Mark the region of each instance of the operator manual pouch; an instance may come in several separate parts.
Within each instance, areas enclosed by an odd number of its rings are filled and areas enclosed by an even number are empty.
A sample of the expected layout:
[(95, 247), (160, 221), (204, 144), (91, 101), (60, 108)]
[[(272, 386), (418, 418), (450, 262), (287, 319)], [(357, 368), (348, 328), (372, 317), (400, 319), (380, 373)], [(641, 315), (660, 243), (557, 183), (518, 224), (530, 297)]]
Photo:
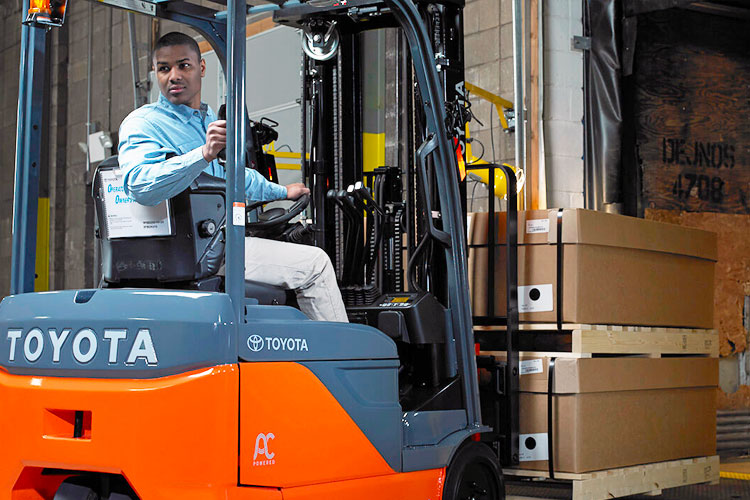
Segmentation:
[[(713, 328), (714, 265), (717, 259), (717, 242), (715, 233), (642, 219), (581, 209), (519, 211), (518, 218), (518, 304), (520, 322), (554, 323), (559, 319), (564, 323), (572, 323), (700, 328)], [(488, 213), (473, 213), (469, 230), (469, 272), (474, 316), (488, 316), (490, 278), (487, 246), (489, 229)], [(504, 316), (506, 309), (506, 213), (495, 213), (494, 316)], [(558, 319), (558, 289), (562, 290), (562, 307)], [(558, 230), (561, 234), (562, 245), (558, 245)]]
[(172, 234), (169, 202), (164, 201), (155, 206), (146, 206), (138, 203), (124, 192), (123, 175), (119, 168), (100, 169), (98, 173), (100, 177), (100, 193), (106, 230), (105, 236), (110, 239), (119, 238), (168, 236)]

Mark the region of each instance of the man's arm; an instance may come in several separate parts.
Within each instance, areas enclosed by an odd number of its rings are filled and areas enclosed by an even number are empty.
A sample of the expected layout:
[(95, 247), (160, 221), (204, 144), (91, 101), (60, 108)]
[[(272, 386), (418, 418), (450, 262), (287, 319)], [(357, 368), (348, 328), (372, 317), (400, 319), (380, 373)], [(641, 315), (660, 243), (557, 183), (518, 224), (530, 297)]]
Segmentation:
[(142, 118), (125, 119), (120, 128), (119, 164), (122, 171), (125, 192), (142, 205), (155, 205), (182, 192), (208, 165), (200, 147), (181, 155), (167, 159), (167, 155), (177, 153), (171, 149), (162, 145), (155, 139), (156, 134), (150, 133), (152, 125)]
[(258, 171), (250, 168), (245, 168), (245, 188), (246, 198), (248, 202), (253, 201), (269, 201), (282, 200), (287, 198), (288, 194), (286, 187), (269, 181), (262, 176)]
[[(266, 179), (257, 171), (246, 167), (245, 172), (245, 193), (246, 201), (273, 201), (287, 198), (288, 193), (286, 187), (271, 182)], [(209, 162), (214, 160), (222, 149), (226, 148), (226, 120), (216, 120), (208, 125), (206, 143), (202, 149), (204, 158)]]

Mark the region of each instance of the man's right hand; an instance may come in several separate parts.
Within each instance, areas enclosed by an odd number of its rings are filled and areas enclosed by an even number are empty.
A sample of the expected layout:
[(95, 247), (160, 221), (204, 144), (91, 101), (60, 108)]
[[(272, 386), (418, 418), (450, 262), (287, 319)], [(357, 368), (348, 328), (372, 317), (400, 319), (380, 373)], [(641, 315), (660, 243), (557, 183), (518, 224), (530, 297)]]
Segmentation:
[(217, 120), (208, 125), (206, 136), (206, 142), (202, 147), (202, 155), (207, 162), (210, 162), (216, 159), (219, 152), (226, 147), (226, 120)]

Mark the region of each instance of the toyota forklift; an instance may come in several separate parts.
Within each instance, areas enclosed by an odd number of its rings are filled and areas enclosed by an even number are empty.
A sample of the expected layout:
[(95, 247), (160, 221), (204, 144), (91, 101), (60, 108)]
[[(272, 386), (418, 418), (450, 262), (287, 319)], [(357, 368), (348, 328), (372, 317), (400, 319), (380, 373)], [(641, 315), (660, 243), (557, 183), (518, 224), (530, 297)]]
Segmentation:
[[(243, 0), (228, 0), (224, 11), (176, 0), (99, 0), (112, 7), (183, 23), (199, 32), (217, 53), (226, 75), (228, 136), (224, 180), (200, 174), (186, 191), (144, 214), (121, 198), (116, 157), (100, 163), (93, 182), (102, 281), (99, 288), (33, 293), (35, 234), (44, 50), (47, 32), (64, 23), (66, 0), (25, 0), (16, 165), (11, 295), (0, 303), (0, 499), (110, 500), (196, 498), (269, 499), (505, 499), (502, 467), (518, 463), (518, 390), (515, 175), (507, 166), (481, 166), (504, 171), (508, 196), (507, 317), (472, 318), (467, 271), (465, 175), (460, 159), (470, 104), (463, 82), (463, 0), (273, 0), (250, 6)], [(270, 132), (246, 117), (245, 38), (247, 15), (270, 12), (276, 23), (300, 29), (304, 52), (302, 72), (302, 174), (312, 193), (286, 209), (246, 205), (244, 189), (245, 164), (273, 176), (272, 159), (261, 150)], [(322, 247), (334, 263), (350, 323), (312, 322), (297, 309), (289, 291), (244, 280), (244, 237), (272, 238)], [(363, 168), (359, 35), (366, 30), (398, 28), (400, 163), (365, 172)], [(473, 323), (505, 325), (505, 334), (488, 337), (488, 346), (508, 352), (503, 360), (480, 358), (486, 384), (480, 389)]]

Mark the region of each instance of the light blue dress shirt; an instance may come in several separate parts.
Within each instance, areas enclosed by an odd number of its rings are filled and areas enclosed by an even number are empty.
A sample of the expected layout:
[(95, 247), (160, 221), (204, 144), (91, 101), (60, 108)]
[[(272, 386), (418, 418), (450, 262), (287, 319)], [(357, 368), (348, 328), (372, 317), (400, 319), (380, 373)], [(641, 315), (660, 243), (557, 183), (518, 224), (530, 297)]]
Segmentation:
[[(209, 163), (203, 157), (201, 149), (205, 142), (207, 126), (217, 119), (215, 113), (204, 103), (199, 111), (186, 105), (174, 105), (160, 94), (158, 102), (145, 105), (131, 112), (121, 124), (119, 132), (119, 164), (122, 171), (125, 191), (142, 205), (155, 205), (180, 193), (202, 172), (218, 177), (225, 178), (224, 168), (215, 160)], [(246, 167), (245, 192), (248, 201), (269, 201), (287, 198), (286, 187), (268, 181), (257, 171)], [(166, 159), (169, 154), (177, 155)]]

